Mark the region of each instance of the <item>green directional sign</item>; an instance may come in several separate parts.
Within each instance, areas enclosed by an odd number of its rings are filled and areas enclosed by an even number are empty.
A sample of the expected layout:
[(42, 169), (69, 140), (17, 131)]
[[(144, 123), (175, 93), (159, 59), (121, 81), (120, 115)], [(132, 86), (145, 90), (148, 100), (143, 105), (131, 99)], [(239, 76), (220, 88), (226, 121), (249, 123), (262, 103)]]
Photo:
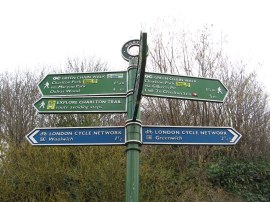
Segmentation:
[(223, 102), (227, 94), (227, 89), (219, 80), (215, 79), (204, 78), (196, 77), (182, 76), (169, 74), (151, 73), (146, 72), (145, 75), (143, 90), (143, 95), (148, 96), (160, 97), (167, 98), (177, 98), (182, 99), (202, 101), (217, 102)]
[(96, 113), (124, 113), (127, 111), (126, 102), (126, 97), (80, 97), (72, 98), (74, 97), (65, 98), (49, 97), (45, 97), (47, 98), (42, 98), (35, 103), (34, 105), (36, 109), (37, 109), (39, 113)]
[(127, 72), (97, 72), (95, 73), (83, 73), (61, 74), (50, 74), (45, 77), (38, 85), (40, 90), (43, 95), (48, 96), (62, 96), (85, 95), (89, 96), (102, 95), (125, 95), (127, 91)]

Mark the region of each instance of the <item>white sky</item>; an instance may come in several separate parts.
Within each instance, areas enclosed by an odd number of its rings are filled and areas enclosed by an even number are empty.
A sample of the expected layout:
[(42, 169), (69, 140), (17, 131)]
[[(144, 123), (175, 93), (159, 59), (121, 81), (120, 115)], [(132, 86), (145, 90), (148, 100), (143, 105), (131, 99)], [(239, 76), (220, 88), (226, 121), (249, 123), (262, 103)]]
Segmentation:
[(231, 60), (242, 60), (248, 64), (249, 69), (256, 68), (261, 64), (258, 74), (260, 79), (270, 92), (270, 57), (269, 53), (270, 43), (270, 29), (269, 25), (270, 13), (268, 0), (170, 0), (135, 0), (131, 1), (126, 0), (35, 0), (0, 0), (0, 71), (20, 69), (30, 69), (42, 66), (60, 67), (64, 65), (68, 57), (87, 57), (95, 55), (97, 58), (101, 58), (108, 63), (113, 70), (124, 70), (128, 64), (122, 59), (120, 49), (125, 42), (132, 39), (138, 39), (142, 26), (147, 33), (150, 27), (157, 22), (157, 18), (174, 18), (184, 25), (189, 29), (201, 29), (205, 24), (214, 25), (217, 38), (222, 33), (227, 36), (228, 43), (226, 47)]

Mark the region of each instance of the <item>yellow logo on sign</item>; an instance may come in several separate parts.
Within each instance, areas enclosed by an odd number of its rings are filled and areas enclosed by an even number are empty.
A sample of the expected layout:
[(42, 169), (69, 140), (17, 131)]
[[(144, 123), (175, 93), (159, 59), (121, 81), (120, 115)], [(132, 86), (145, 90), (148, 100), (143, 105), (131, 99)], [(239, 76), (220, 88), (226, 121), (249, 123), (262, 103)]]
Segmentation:
[(83, 82), (83, 84), (94, 84), (98, 83), (98, 79), (84, 79)]
[(191, 87), (191, 84), (187, 82), (176, 82), (176, 86), (181, 87)]
[(48, 100), (47, 109), (55, 109), (56, 105), (56, 100)]

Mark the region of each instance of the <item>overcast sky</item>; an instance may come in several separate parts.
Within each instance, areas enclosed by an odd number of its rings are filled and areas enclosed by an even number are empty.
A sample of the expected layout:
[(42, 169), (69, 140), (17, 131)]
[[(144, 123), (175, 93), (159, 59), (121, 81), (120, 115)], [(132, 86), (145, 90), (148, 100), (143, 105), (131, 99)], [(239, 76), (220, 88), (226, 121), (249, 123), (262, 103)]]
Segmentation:
[(217, 37), (222, 33), (227, 36), (226, 49), (232, 60), (242, 60), (248, 64), (248, 70), (261, 66), (258, 73), (260, 78), (270, 93), (270, 56), (269, 52), (270, 44), (269, 18), (270, 20), (269, 4), (267, 0), (197, 0), (168, 0), (164, 1), (154, 0), (95, 0), (0, 0), (0, 71), (13, 71), (18, 68), (30, 70), (35, 67), (44, 66), (60, 67), (64, 65), (68, 57), (84, 57), (95, 56), (106, 61), (113, 70), (124, 70), (127, 64), (121, 57), (120, 49), (125, 42), (132, 39), (138, 39), (142, 28), (147, 32), (150, 27), (157, 22), (157, 19), (165, 19), (174, 18), (187, 29), (200, 29), (206, 24), (214, 26)]

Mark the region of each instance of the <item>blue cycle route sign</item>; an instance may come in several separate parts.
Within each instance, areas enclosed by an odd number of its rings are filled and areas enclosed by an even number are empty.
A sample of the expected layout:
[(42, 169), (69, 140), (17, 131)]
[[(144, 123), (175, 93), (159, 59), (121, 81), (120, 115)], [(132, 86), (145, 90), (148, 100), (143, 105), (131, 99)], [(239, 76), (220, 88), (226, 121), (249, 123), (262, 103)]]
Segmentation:
[(73, 127), (51, 128), (37, 128), (32, 131), (27, 135), (26, 134), (26, 138), (32, 145), (39, 146), (52, 146), (59, 145), (57, 146), (80, 145), (125, 145), (125, 127), (118, 127), (93, 127), (92, 128), (86, 127)]
[(187, 145), (235, 145), (239, 140), (242, 136), (237, 131), (230, 127), (186, 127), (162, 126), (164, 127), (156, 126), (142, 126), (142, 144), (164, 144)]

